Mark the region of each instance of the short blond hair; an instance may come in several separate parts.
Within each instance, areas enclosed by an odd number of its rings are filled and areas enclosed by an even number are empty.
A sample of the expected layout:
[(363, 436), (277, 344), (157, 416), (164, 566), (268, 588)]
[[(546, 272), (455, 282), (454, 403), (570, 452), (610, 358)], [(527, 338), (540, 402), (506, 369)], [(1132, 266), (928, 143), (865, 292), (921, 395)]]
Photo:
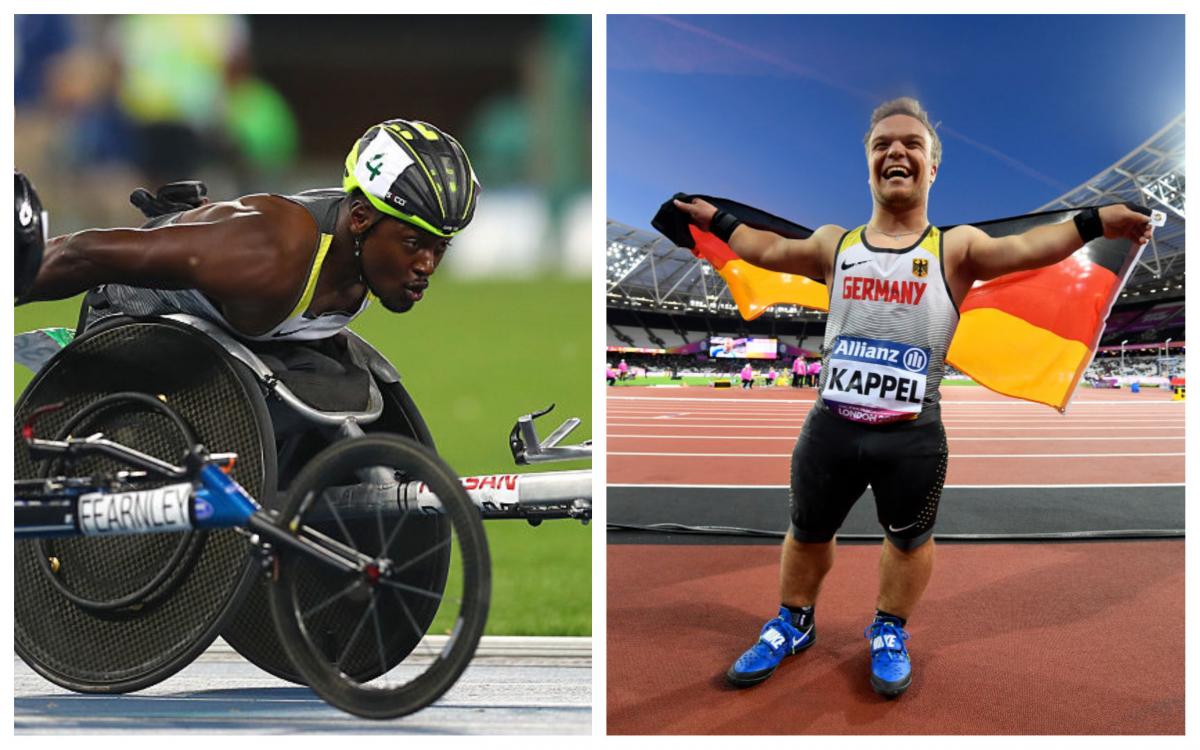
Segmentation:
[(885, 118), (899, 114), (906, 115), (918, 120), (925, 126), (930, 135), (930, 153), (932, 162), (935, 166), (940, 164), (942, 153), (942, 147), (940, 139), (926, 112), (915, 98), (908, 97), (901, 97), (886, 102), (880, 105), (873, 111), (868, 130), (864, 137), (864, 145), (869, 152), (869, 142), (871, 134), (878, 123)]

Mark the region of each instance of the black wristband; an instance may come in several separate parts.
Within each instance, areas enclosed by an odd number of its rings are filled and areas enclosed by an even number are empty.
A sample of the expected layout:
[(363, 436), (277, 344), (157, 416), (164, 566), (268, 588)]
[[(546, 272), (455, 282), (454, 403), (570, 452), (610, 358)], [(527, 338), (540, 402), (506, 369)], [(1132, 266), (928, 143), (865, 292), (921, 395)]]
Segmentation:
[(728, 243), (733, 233), (742, 222), (730, 213), (723, 210), (718, 210), (714, 215), (710, 221), (709, 231), (723, 241)]
[(1081, 210), (1073, 216), (1073, 220), (1079, 234), (1084, 244), (1103, 236), (1103, 225), (1098, 214), (1098, 210), (1094, 207), (1089, 207)]

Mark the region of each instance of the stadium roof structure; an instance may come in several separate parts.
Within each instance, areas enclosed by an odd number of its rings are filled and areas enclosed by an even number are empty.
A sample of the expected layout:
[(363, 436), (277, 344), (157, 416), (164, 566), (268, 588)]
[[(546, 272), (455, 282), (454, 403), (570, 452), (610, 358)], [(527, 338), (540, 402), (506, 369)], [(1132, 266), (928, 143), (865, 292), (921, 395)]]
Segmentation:
[(694, 257), (689, 250), (677, 246), (655, 231), (639, 229), (610, 220), (607, 224), (606, 275), (608, 306), (683, 313), (689, 312), (737, 315), (737, 309), (725, 283), (709, 264)]
[[(1184, 140), (1185, 117), (1182, 113), (1153, 136), (1110, 167), (1067, 193), (1030, 212), (1059, 210), (1110, 202), (1137, 202), (1167, 213), (1166, 225), (1155, 230), (1154, 239), (1146, 248), (1122, 296), (1128, 302), (1183, 295), (1184, 282), (1185, 184)], [(670, 312), (737, 315), (737, 309), (722, 278), (707, 264), (652, 230), (643, 230), (610, 220), (607, 225), (606, 280), (607, 306)], [(823, 314), (792, 306), (774, 306), (764, 314), (786, 318), (819, 317)]]
[[(697, 258), (687, 249), (679, 247), (655, 231), (639, 229), (609, 219), (607, 226), (606, 275), (606, 306), (673, 313), (689, 313), (739, 316), (738, 309), (725, 282), (710, 264)], [(824, 313), (790, 305), (776, 305), (765, 311), (764, 317), (821, 319)]]
[(1157, 133), (1114, 164), (1058, 198), (1040, 207), (1036, 211), (1053, 211), (1100, 203), (1133, 202), (1166, 212), (1166, 225), (1155, 229), (1153, 240), (1144, 250), (1138, 265), (1128, 282), (1122, 297), (1129, 301), (1138, 297), (1147, 298), (1182, 295), (1184, 283), (1185, 221), (1185, 114), (1180, 114)]

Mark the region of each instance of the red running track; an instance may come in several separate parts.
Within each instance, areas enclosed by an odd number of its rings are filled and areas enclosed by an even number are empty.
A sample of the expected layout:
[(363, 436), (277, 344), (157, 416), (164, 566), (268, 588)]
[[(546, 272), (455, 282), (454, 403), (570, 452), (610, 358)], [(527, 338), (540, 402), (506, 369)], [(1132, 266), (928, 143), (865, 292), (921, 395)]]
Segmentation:
[(1053, 734), (1182, 734), (1184, 730), (1184, 541), (1171, 541), (1039, 544), (941, 545), (929, 590), (910, 626), (914, 684), (902, 698), (889, 702), (872, 693), (868, 679), (869, 661), (863, 629), (872, 614), (879, 551), (876, 546), (838, 546), (838, 561), (826, 581), (816, 615), (817, 638), (812, 648), (786, 661), (765, 684), (740, 691), (728, 686), (722, 673), (754, 639), (777, 599), (778, 548), (771, 546), (666, 545), (608, 545), (607, 716), (609, 734)]
[[(943, 390), (942, 413), (951, 451), (947, 485), (1175, 484), (1184, 482), (1184, 403), (1172, 400), (1170, 393), (1153, 389), (1134, 394), (1124, 390), (1080, 389), (1065, 416), (1046, 406), (1013, 400), (979, 387), (948, 387)], [(791, 450), (816, 393), (811, 389), (769, 388), (746, 392), (738, 389), (623, 387), (609, 389), (607, 404), (608, 484), (648, 484), (787, 485)]]

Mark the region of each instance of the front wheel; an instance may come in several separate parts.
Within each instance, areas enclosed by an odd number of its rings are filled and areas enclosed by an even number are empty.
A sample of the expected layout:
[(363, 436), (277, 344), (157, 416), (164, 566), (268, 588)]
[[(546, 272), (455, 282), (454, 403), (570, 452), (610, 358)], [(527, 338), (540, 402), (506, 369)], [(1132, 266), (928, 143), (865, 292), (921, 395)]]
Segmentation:
[[(434, 702), (456, 682), (474, 654), (486, 620), (491, 586), (489, 554), (480, 515), (454, 474), (436, 455), (412, 440), (397, 435), (376, 434), (337, 443), (318, 454), (293, 481), (279, 524), (301, 538), (309, 550), (279, 548), (277, 573), (268, 593), (275, 626), (288, 657), (314, 691), (331, 705), (364, 718), (385, 719), (410, 714)], [(349, 487), (367, 487), (377, 498), (389, 495), (380, 489), (390, 476), (397, 490), (418, 481), (436, 496), (441, 512), (401, 511), (399, 503), (347, 506), (339, 501)], [(432, 581), (423, 562), (433, 557), (449, 560), (444, 577)], [(392, 669), (395, 642), (416, 642), (402, 663)], [(331, 555), (353, 563), (354, 572), (345, 572), (321, 557)], [(436, 532), (411, 533), (413, 525), (427, 525)], [(328, 579), (323, 587), (309, 585), (315, 576)]]

